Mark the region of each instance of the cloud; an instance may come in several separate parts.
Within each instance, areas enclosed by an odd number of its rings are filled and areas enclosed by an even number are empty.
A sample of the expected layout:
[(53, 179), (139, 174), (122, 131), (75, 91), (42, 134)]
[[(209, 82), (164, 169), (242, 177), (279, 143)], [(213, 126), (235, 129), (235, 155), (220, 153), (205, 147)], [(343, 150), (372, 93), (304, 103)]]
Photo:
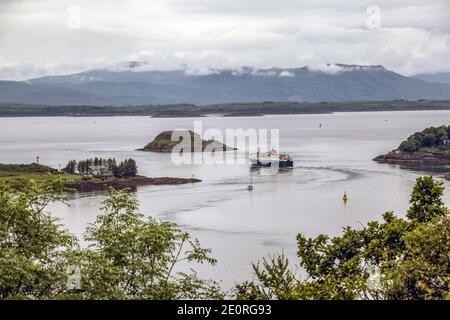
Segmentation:
[(204, 68), (200, 69), (188, 69), (184, 70), (186, 75), (198, 76), (202, 76), (215, 74), (219, 74), (219, 71), (217, 70), (212, 69), (208, 68)]
[[(173, 70), (183, 68), (194, 74), (223, 68), (234, 69), (244, 66), (259, 68), (309, 66), (327, 72), (340, 72), (333, 63), (372, 65), (382, 65), (397, 72), (407, 75), (427, 72), (450, 71), (450, 3), (446, 0), (421, 1), (417, 0), (376, 1), (381, 10), (381, 30), (368, 30), (366, 26), (366, 9), (373, 1), (350, 0), (340, 1), (338, 5), (335, 0), (312, 1), (292, 0), (265, 1), (257, 0), (189, 0), (131, 0), (127, 1), (109, 0), (20, 0), (0, 2), (0, 79), (25, 79), (29, 77), (51, 74), (59, 74), (109, 66), (125, 61), (146, 61), (145, 65), (137, 69)], [(70, 28), (68, 10), (69, 6), (79, 6), (79, 28)]]
[(335, 64), (324, 64), (318, 63), (320, 64), (314, 64), (308, 65), (308, 69), (315, 72), (320, 72), (328, 74), (332, 74), (335, 75), (349, 70)]
[(295, 74), (289, 71), (285, 71), (287, 70), (283, 71), (278, 75), (281, 77), (295, 77)]

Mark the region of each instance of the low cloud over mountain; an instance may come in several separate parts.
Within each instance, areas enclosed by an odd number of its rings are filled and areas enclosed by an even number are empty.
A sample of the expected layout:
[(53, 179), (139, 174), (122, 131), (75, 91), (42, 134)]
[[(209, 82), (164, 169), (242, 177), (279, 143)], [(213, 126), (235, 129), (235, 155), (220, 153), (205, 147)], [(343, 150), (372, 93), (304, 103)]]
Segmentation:
[(26, 81), (0, 81), (0, 102), (8, 102), (46, 104), (56, 105), (60, 104), (73, 105), (122, 105), (183, 103), (204, 104), (239, 102), (282, 101), (313, 101), (387, 100), (400, 99), (416, 100), (423, 99), (450, 99), (450, 84), (432, 83), (404, 76), (388, 70), (381, 66), (368, 66), (337, 64), (316, 65), (298, 68), (276, 68), (262, 69), (247, 67), (232, 69), (209, 69), (197, 70), (187, 69), (171, 71), (152, 71), (147, 69), (147, 63), (131, 61), (111, 67), (62, 76), (52, 76), (33, 79)]

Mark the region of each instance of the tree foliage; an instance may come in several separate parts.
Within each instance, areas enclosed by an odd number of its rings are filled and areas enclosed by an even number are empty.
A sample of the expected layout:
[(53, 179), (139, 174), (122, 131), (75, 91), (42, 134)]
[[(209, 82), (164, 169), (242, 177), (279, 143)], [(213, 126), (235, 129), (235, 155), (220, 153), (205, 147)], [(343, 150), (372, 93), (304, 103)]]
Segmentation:
[(215, 297), (220, 297), (220, 291), (215, 283), (200, 280), (195, 272), (187, 273), (175, 272), (177, 266), (181, 261), (201, 263), (215, 264), (216, 260), (210, 257), (211, 250), (202, 248), (197, 240), (191, 238), (189, 234), (178, 229), (174, 224), (166, 222), (160, 222), (137, 212), (138, 204), (127, 191), (114, 191), (104, 202), (103, 211), (87, 229), (84, 237), (89, 246), (80, 253), (76, 260), (81, 266), (82, 281), (86, 297), (92, 299), (189, 299)]
[(77, 169), (79, 170), (79, 168), (77, 168), (77, 163), (76, 160), (70, 160), (67, 164), (62, 170), (64, 172), (70, 174), (75, 174)]
[[(87, 228), (84, 237), (89, 247), (80, 250), (77, 240), (60, 226), (57, 220), (43, 211), (52, 202), (64, 202), (62, 183), (56, 182), (49, 185), (38, 184), (32, 181), (18, 192), (6, 186), (0, 189), (0, 299), (70, 299), (174, 299), (221, 298), (222, 294), (216, 283), (200, 279), (194, 271), (188, 271), (188, 267), (194, 263), (216, 264), (216, 260), (210, 257), (211, 251), (200, 246), (198, 240), (194, 239), (171, 223), (161, 222), (137, 212), (138, 204), (127, 191), (113, 192), (104, 202), (103, 211), (97, 216), (97, 220)], [(67, 285), (69, 277), (68, 266), (80, 268), (81, 288), (71, 288)], [(180, 262), (186, 270), (180, 270)]]
[(136, 163), (134, 159), (126, 159), (122, 162), (121, 162), (114, 173), (114, 176), (122, 178), (126, 178), (136, 176), (137, 172), (137, 167)]
[(14, 190), (7, 186), (0, 188), (0, 298), (5, 298), (13, 296), (35, 297), (50, 296), (57, 294), (64, 290), (66, 278), (65, 274), (66, 264), (65, 256), (68, 251), (73, 249), (76, 244), (76, 239), (63, 230), (56, 220), (44, 211), (47, 205), (56, 201), (65, 201), (61, 194), (63, 187), (59, 182), (49, 185), (40, 185), (32, 181), (20, 191)]
[(448, 210), (443, 205), (441, 198), (443, 189), (442, 184), (430, 177), (423, 177), (417, 179), (410, 201), (411, 207), (408, 211), (406, 219), (396, 217), (392, 212), (386, 212), (381, 222), (375, 221), (370, 222), (363, 228), (358, 230), (350, 227), (344, 228), (343, 235), (331, 238), (325, 235), (320, 235), (314, 238), (307, 238), (300, 233), (297, 238), (299, 263), (305, 274), (302, 280), (294, 276), (283, 256), (272, 258), (268, 263), (265, 259), (261, 270), (259, 265), (254, 265), (256, 280), (238, 285), (236, 289), (236, 297), (243, 299), (370, 299), (441, 299), (450, 298), (450, 219)]
[(412, 135), (406, 140), (401, 143), (399, 147), (399, 151), (410, 152), (427, 152), (440, 154), (445, 153), (450, 153), (450, 126), (442, 126), (438, 127), (431, 127), (426, 129), (421, 132), (417, 132)]
[(419, 177), (417, 180), (412, 192), (410, 202), (411, 206), (407, 213), (407, 217), (411, 220), (414, 220), (420, 222), (426, 222), (431, 221), (434, 217), (441, 216), (448, 214), (448, 209), (444, 207), (442, 199), (444, 188), (442, 182), (436, 181), (431, 177)]
[(93, 175), (95, 171), (97, 175), (104, 175), (113, 176), (117, 178), (126, 178), (133, 177), (137, 175), (137, 165), (135, 159), (126, 159), (117, 165), (115, 158), (109, 158), (107, 159), (94, 157), (96, 158), (83, 160), (78, 161), (74, 160), (69, 161), (66, 166), (62, 170), (63, 172), (71, 174), (75, 174), (77, 170), (79, 174), (87, 176)]
[[(85, 247), (80, 248), (77, 239), (64, 230), (57, 220), (45, 212), (45, 207), (54, 202), (64, 202), (63, 185), (59, 182), (45, 185), (32, 181), (19, 191), (6, 186), (0, 187), (0, 299), (208, 299), (225, 297), (216, 283), (202, 279), (190, 268), (198, 263), (213, 265), (217, 262), (211, 256), (211, 250), (201, 247), (197, 241), (171, 223), (159, 221), (138, 212), (138, 203), (129, 192), (112, 190), (96, 220), (87, 227), (84, 235)], [(303, 274), (300, 279), (297, 270), (293, 270), (284, 254), (272, 256), (254, 265), (255, 279), (236, 285), (235, 296), (239, 299), (450, 299), (450, 216), (441, 199), (443, 192), (443, 184), (430, 177), (417, 178), (410, 200), (411, 205), (404, 219), (397, 217), (391, 212), (384, 213), (381, 221), (368, 222), (362, 229), (344, 228), (342, 236), (332, 237), (321, 235), (310, 239), (299, 233), (297, 238), (299, 265)], [(73, 289), (67, 285), (69, 277), (68, 266), (80, 268), (81, 287)]]
[(290, 270), (289, 261), (282, 253), (281, 255), (269, 256), (268, 259), (263, 258), (262, 263), (253, 264), (253, 269), (257, 278), (259, 283), (252, 281), (248, 281), (237, 285), (235, 290), (236, 298), (240, 300), (268, 300), (274, 298), (288, 300), (296, 299), (300, 298), (297, 288), (298, 282), (294, 272)]

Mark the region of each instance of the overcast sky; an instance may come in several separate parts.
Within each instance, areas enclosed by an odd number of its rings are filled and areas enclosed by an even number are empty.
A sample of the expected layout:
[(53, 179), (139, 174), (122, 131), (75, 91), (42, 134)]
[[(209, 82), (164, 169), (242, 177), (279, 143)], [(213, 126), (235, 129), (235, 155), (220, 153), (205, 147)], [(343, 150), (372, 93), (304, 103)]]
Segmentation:
[[(146, 61), (151, 69), (174, 69), (183, 67), (193, 70), (201, 71), (210, 68), (226, 68), (243, 66), (264, 67), (290, 67), (331, 63), (364, 64), (380, 64), (397, 72), (407, 75), (445, 71), (450, 73), (450, 0), (387, 0), (375, 1), (353, 0), (176, 0), (0, 0), (0, 79), (24, 79), (44, 75), (64, 74), (113, 65), (119, 62), (133, 60)], [(377, 9), (366, 11), (371, 4), (380, 8), (379, 19)]]

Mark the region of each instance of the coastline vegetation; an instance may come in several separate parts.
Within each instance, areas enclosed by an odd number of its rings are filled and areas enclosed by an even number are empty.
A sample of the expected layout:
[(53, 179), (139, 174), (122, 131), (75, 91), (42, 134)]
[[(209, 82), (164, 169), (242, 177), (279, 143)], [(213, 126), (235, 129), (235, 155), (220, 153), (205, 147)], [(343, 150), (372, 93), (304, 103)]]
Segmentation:
[(126, 178), (135, 177), (137, 174), (137, 167), (135, 159), (126, 159), (118, 164), (115, 158), (110, 158), (106, 159), (94, 157), (96, 158), (92, 158), (78, 161), (74, 160), (69, 161), (62, 171), (69, 174), (74, 174), (78, 173), (84, 176), (91, 176), (101, 178), (111, 177), (120, 178)]
[(276, 102), (268, 101), (262, 102), (201, 105), (184, 104), (170, 105), (141, 105), (119, 106), (101, 106), (73, 105), (69, 106), (59, 105), (37, 105), (10, 103), (0, 103), (0, 117), (29, 117), (44, 116), (48, 117), (59, 116), (79, 117), (88, 116), (140, 116), (163, 117), (200, 117), (212, 115), (217, 115), (229, 117), (295, 114), (315, 114), (341, 112), (386, 111), (444, 110), (450, 110), (450, 100), (427, 100), (411, 101), (399, 99), (391, 101), (360, 101), (338, 102)]
[[(437, 127), (430, 127), (423, 130), (423, 131), (414, 133), (401, 143), (398, 148), (391, 151), (386, 154), (380, 155), (374, 158), (373, 160), (378, 162), (385, 163), (400, 164), (408, 166), (436, 165), (443, 169), (450, 164), (450, 126), (444, 126)], [(444, 173), (443, 177), (450, 181), (450, 175)]]
[(435, 154), (450, 154), (450, 126), (442, 126), (438, 127), (433, 127), (427, 128), (420, 132), (416, 132), (401, 143), (398, 149), (403, 152), (421, 152)]
[(24, 187), (31, 180), (43, 183), (47, 183), (59, 180), (63, 183), (75, 183), (83, 178), (81, 175), (73, 174), (65, 174), (51, 167), (39, 164), (34, 163), (30, 164), (0, 164), (0, 185), (8, 185), (16, 189)]
[(139, 186), (152, 185), (169, 185), (193, 183), (199, 182), (202, 180), (191, 178), (157, 177), (153, 178), (137, 175), (137, 166), (135, 160), (131, 159), (127, 159), (121, 162), (117, 165), (115, 159), (103, 159), (96, 158), (79, 161), (72, 160), (60, 171), (44, 165), (34, 163), (30, 164), (0, 164), (0, 185), (6, 185), (16, 190), (24, 189), (30, 181), (48, 184), (60, 182), (64, 187), (66, 191), (80, 191), (84, 192), (93, 191), (106, 191), (111, 187), (118, 189), (124, 189), (126, 188), (135, 189)]

